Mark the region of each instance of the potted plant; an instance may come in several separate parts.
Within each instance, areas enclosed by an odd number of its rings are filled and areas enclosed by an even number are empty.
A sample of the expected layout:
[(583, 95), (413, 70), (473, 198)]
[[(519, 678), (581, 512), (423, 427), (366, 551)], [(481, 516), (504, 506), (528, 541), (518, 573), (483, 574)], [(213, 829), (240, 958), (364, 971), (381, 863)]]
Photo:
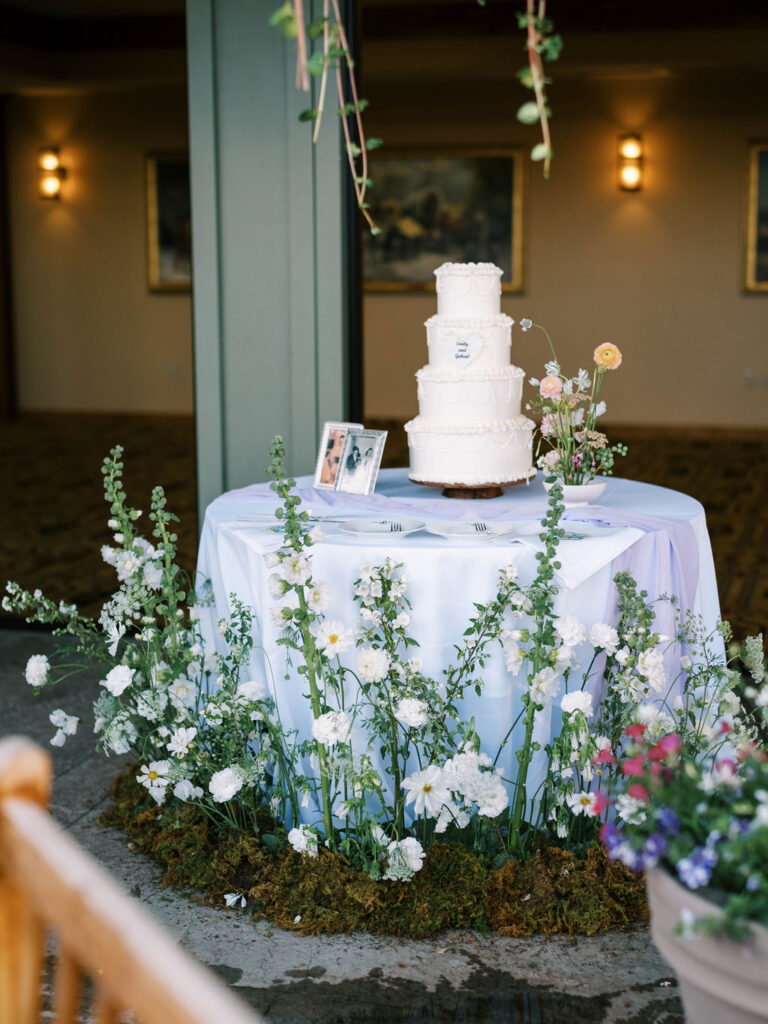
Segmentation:
[[(654, 941), (678, 975), (687, 1020), (693, 1024), (751, 1024), (768, 1021), (768, 758), (764, 750), (764, 722), (768, 700), (768, 684), (759, 692), (752, 686), (755, 702), (752, 738), (734, 741), (730, 714), (720, 706), (721, 714), (682, 740), (678, 731), (658, 736), (641, 723), (626, 729), (618, 784), (614, 782), (619, 823), (607, 821), (600, 834), (609, 855), (635, 870), (645, 870)], [(751, 669), (755, 682), (763, 682), (762, 651), (754, 648)]]
[[(541, 330), (547, 338), (553, 359), (545, 364), (545, 376), (541, 379), (532, 378), (530, 384), (538, 389), (538, 395), (527, 407), (542, 415), (539, 431), (538, 455), (537, 464), (547, 475), (556, 477), (563, 486), (563, 495), (566, 506), (584, 504), (597, 500), (605, 489), (606, 481), (597, 477), (611, 475), (615, 455), (626, 455), (627, 447), (619, 443), (609, 445), (607, 436), (596, 428), (598, 418), (604, 414), (606, 406), (600, 397), (606, 374), (622, 365), (622, 353), (613, 343), (599, 344), (592, 354), (596, 368), (592, 374), (581, 368), (573, 378), (564, 375), (549, 334), (545, 328), (524, 317), (519, 324), (524, 332), (534, 328)], [(540, 455), (542, 447), (549, 449)]]

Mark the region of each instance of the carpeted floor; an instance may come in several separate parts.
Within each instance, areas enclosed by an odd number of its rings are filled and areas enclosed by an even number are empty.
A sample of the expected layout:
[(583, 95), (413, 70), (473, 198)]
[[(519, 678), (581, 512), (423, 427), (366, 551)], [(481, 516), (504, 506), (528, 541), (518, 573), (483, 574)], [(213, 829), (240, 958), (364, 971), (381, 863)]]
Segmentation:
[[(195, 564), (197, 535), (195, 502), (194, 425), (191, 418), (110, 416), (30, 415), (0, 427), (0, 587), (9, 578), (32, 590), (37, 586), (54, 599), (74, 600), (82, 609), (96, 615), (113, 588), (114, 571), (100, 559), (100, 546), (110, 540), (99, 472), (104, 455), (117, 442), (125, 448), (125, 482), (130, 504), (148, 510), (151, 488), (159, 482), (166, 490), (169, 508), (179, 516), (180, 563), (191, 573)], [(639, 428), (611, 428), (611, 439), (626, 441), (631, 450), (616, 474), (687, 492), (700, 500), (706, 509), (718, 577), (723, 616), (731, 621), (737, 636), (768, 630), (768, 437), (768, 432), (748, 434), (690, 430), (671, 432)], [(368, 423), (390, 431), (383, 465), (407, 464), (405, 436), (399, 423)]]

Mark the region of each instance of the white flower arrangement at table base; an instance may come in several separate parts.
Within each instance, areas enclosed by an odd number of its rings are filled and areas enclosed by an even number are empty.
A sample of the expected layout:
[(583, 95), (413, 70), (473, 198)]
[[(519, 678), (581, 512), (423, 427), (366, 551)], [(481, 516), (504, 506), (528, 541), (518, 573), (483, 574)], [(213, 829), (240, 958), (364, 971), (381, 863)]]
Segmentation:
[[(135, 534), (140, 512), (126, 506), (119, 449), (105, 462), (105, 489), (117, 544), (106, 555), (118, 573), (119, 586), (97, 623), (80, 616), (75, 608), (9, 584), (4, 605), (73, 638), (85, 662), (98, 661), (105, 667), (94, 706), (94, 730), (104, 753), (137, 753), (137, 778), (154, 804), (193, 803), (220, 827), (252, 832), (260, 819), (274, 822), (272, 840), (310, 858), (337, 852), (377, 879), (403, 883), (419, 871), (434, 842), (459, 842), (499, 858), (529, 856), (543, 833), (574, 849), (593, 839), (607, 814), (606, 784), (616, 773), (624, 731), (642, 721), (644, 729), (662, 731), (671, 720), (684, 736), (702, 735), (726, 719), (731, 736), (752, 741), (756, 718), (744, 715), (733, 695), (736, 677), (697, 622), (681, 616), (673, 640), (654, 631), (654, 610), (628, 574), (617, 575), (619, 620), (590, 625), (556, 613), (556, 572), (562, 505), (557, 485), (550, 491), (536, 578), (523, 586), (513, 566), (500, 571), (494, 595), (477, 607), (441, 680), (430, 679), (414, 649), (407, 576), (395, 561), (363, 566), (352, 586), (360, 622), (344, 622), (333, 615), (333, 596), (326, 582), (315, 578), (311, 547), (322, 541), (282, 471), (283, 445), (276, 439), (271, 470), (284, 528), (282, 549), (267, 558), (274, 573), (269, 587), (279, 611), (280, 639), (305, 686), (312, 719), (310, 736), (285, 729), (266, 680), (253, 676), (253, 613), (231, 594), (229, 616), (218, 621), (223, 653), (205, 653), (199, 630), (199, 607), (211, 601), (209, 590), (192, 597), (174, 563), (175, 536), (160, 488), (152, 498), (153, 543)], [(514, 726), (494, 753), (460, 712), (466, 692), (483, 693), (485, 660), (500, 647), (512, 682), (523, 683), (516, 771), (507, 779), (497, 768)], [(52, 668), (45, 656), (32, 656), (24, 675), (36, 690), (52, 685)], [(51, 716), (57, 746), (76, 730), (78, 721), (59, 708)], [(535, 738), (537, 718), (550, 710), (559, 726), (543, 750)], [(754, 669), (754, 714), (768, 716), (765, 681)], [(537, 753), (547, 758), (544, 783), (529, 792), (529, 768)], [(638, 820), (643, 804), (628, 793), (616, 807), (624, 820)], [(587, 672), (576, 673), (576, 654), (592, 650)], [(748, 658), (758, 665), (758, 641), (749, 641)], [(673, 650), (680, 668), (670, 671)]]

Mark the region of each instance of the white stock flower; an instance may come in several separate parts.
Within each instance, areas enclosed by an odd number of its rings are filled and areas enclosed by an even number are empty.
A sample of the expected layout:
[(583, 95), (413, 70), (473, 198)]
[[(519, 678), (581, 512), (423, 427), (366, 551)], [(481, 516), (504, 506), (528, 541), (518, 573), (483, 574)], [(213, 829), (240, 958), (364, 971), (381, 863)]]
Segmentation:
[(406, 666), (410, 671), (414, 673), (418, 673), (422, 671), (423, 665), (423, 660), (419, 657), (413, 657), (409, 658), (406, 662)]
[(625, 646), (618, 650), (615, 655), (615, 658), (618, 664), (622, 666), (626, 665), (631, 655), (630, 649)]
[(242, 894), (234, 892), (224, 894), (223, 898), (227, 907), (233, 908), (239, 905), (241, 909), (245, 908), (247, 904), (246, 897)]
[(276, 573), (272, 573), (267, 580), (267, 588), (272, 599), (276, 601), (280, 600), (286, 592), (288, 588), (288, 584)]
[(680, 663), (681, 669), (687, 672), (692, 668), (693, 663), (690, 657), (683, 655), (680, 659)]
[(245, 782), (242, 773), (237, 767), (228, 767), (217, 772), (212, 776), (208, 787), (214, 801), (219, 803), (227, 802), (239, 792)]
[(28, 684), (34, 687), (43, 687), (48, 681), (48, 674), (50, 670), (50, 664), (48, 658), (44, 655), (37, 654), (30, 657), (27, 662), (25, 670), (25, 677)]
[(266, 685), (262, 681), (250, 680), (238, 684), (235, 695), (236, 697), (248, 702), (257, 702), (262, 700), (266, 697), (267, 691)]
[(560, 677), (552, 667), (547, 667), (537, 672), (530, 685), (529, 693), (535, 704), (546, 706), (556, 695), (559, 690), (560, 684)]
[(555, 655), (556, 659), (555, 664), (558, 670), (561, 672), (574, 668), (577, 662), (576, 656), (573, 647), (567, 645), (563, 645), (556, 650)]
[(618, 648), (619, 640), (617, 630), (605, 623), (595, 623), (590, 627), (589, 636), (590, 643), (596, 648), (601, 648), (609, 655), (615, 654)]
[(326, 536), (320, 525), (316, 525), (308, 531), (308, 536), (313, 545), (321, 543), (326, 540)]
[(163, 573), (161, 568), (152, 562), (146, 562), (143, 568), (143, 573), (144, 581), (150, 589), (157, 590), (162, 587)]
[(420, 728), (427, 722), (427, 705), (422, 701), (415, 698), (403, 698), (395, 708), (395, 716), (400, 723), (410, 728)]
[(304, 554), (296, 552), (280, 561), (279, 572), (280, 576), (288, 583), (296, 585), (302, 585), (306, 583), (311, 575), (311, 568), (309, 560)]
[(180, 759), (186, 755), (197, 734), (197, 728), (191, 727), (189, 728), (180, 728), (174, 731), (166, 747), (170, 753)]
[(663, 652), (658, 648), (652, 648), (642, 652), (638, 658), (637, 670), (640, 675), (646, 678), (652, 690), (659, 693), (667, 683), (667, 675), (663, 660)]
[(574, 616), (568, 615), (564, 615), (555, 620), (555, 629), (561, 638), (564, 645), (572, 647), (582, 643), (586, 638), (586, 628), (582, 622)]
[(324, 613), (327, 609), (330, 603), (331, 591), (330, 585), (325, 581), (320, 581), (314, 582), (314, 585), (306, 591), (305, 596), (308, 608), (316, 615)]
[(405, 612), (402, 612), (394, 619), (392, 624), (394, 628), (399, 628), (406, 629), (411, 623), (411, 618), (409, 614)]
[(443, 768), (447, 787), (455, 794), (460, 795), (465, 805), (478, 804), (478, 814), (494, 818), (507, 807), (507, 795), (501, 779), (491, 770), (492, 762), (488, 755), (471, 751), (463, 751), (447, 761)]
[(390, 655), (385, 650), (370, 648), (361, 648), (358, 653), (356, 659), (357, 672), (363, 680), (369, 683), (381, 682), (387, 677), (390, 665)]
[(312, 728), (312, 736), (318, 742), (329, 747), (333, 746), (337, 743), (342, 743), (347, 740), (351, 728), (351, 724), (344, 711), (330, 711), (320, 716), (313, 721)]
[(287, 838), (290, 845), (297, 853), (306, 854), (312, 858), (318, 857), (318, 838), (316, 834), (310, 830), (309, 826), (302, 825), (297, 828), (292, 828), (288, 833)]
[(354, 632), (338, 619), (325, 622), (313, 631), (318, 649), (330, 657), (341, 654), (351, 646), (354, 640)]
[(593, 714), (593, 698), (591, 694), (583, 691), (577, 691), (564, 695), (560, 705), (563, 712), (568, 713), (580, 712), (588, 718)]
[(150, 762), (149, 765), (143, 765), (140, 770), (140, 774), (136, 776), (137, 781), (148, 789), (149, 793), (158, 804), (164, 803), (166, 795), (166, 789), (170, 782), (169, 774), (171, 766), (167, 760)]
[(402, 783), (402, 787), (407, 793), (406, 804), (413, 803), (414, 814), (419, 815), (424, 814), (428, 817), (435, 818), (439, 816), (442, 806), (450, 801), (451, 796), (441, 769), (435, 765), (430, 766), (405, 778)]
[(133, 550), (125, 550), (117, 552), (115, 556), (115, 567), (117, 572), (118, 578), (121, 582), (126, 582), (136, 575), (141, 567), (142, 563), (141, 559)]
[(176, 798), (183, 802), (191, 800), (198, 800), (202, 798), (203, 794), (202, 788), (195, 786), (189, 779), (181, 779), (174, 787), (173, 793)]
[(119, 697), (132, 683), (135, 670), (125, 665), (119, 665), (112, 668), (107, 674), (105, 679), (100, 681), (100, 685), (104, 687), (115, 697)]
[(502, 648), (506, 670), (514, 675), (518, 674), (525, 658), (525, 654), (514, 640), (508, 638), (503, 641)]

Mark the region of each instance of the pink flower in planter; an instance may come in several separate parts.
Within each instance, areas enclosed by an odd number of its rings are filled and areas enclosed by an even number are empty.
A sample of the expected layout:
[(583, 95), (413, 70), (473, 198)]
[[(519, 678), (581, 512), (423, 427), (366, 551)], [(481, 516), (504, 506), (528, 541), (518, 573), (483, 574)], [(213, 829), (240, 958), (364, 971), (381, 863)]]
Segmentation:
[(654, 746), (649, 749), (648, 754), (649, 759), (653, 761), (663, 760), (669, 756), (679, 752), (682, 745), (681, 740), (678, 734), (674, 733), (662, 737)]
[(627, 758), (622, 764), (622, 773), (626, 776), (637, 777), (641, 777), (645, 775), (644, 758), (641, 753), (632, 758)]
[(599, 791), (594, 794), (594, 801), (592, 807), (592, 813), (596, 816), (600, 816), (609, 804), (609, 800), (605, 793)]
[(628, 787), (627, 792), (629, 796), (644, 803), (647, 802), (649, 795), (649, 790), (644, 786), (638, 783), (634, 783)]
[(641, 723), (637, 723), (629, 727), (625, 730), (625, 734), (637, 741), (641, 740), (646, 730), (647, 726)]
[(599, 751), (599, 752), (594, 758), (592, 763), (596, 765), (609, 764), (613, 765), (617, 763), (617, 758), (613, 755), (608, 747), (606, 747)]

